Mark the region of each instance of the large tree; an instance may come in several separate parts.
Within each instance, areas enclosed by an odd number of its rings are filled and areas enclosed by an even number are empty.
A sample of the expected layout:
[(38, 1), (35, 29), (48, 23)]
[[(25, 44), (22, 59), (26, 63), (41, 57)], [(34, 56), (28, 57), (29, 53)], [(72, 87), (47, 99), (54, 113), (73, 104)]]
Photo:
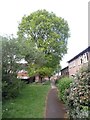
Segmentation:
[(23, 17), (21, 22), (18, 27), (18, 36), (21, 40), (23, 38), (27, 39), (31, 39), (30, 40), (35, 42), (35, 46), (39, 51), (43, 52), (44, 55), (45, 53), (45, 60), (47, 61), (45, 66), (53, 68), (53, 70), (56, 69), (56, 68), (63, 56), (67, 51), (67, 42), (69, 35), (69, 29), (67, 21), (66, 21), (62, 18), (61, 17), (57, 17), (53, 12), (49, 13), (48, 11), (44, 10), (39, 10), (35, 12), (32, 13), (32, 14)]

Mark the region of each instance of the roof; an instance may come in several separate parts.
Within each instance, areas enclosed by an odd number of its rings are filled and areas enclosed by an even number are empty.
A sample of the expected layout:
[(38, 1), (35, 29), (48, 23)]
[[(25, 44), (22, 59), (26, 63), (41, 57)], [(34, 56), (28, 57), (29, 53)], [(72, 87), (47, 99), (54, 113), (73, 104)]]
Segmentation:
[(67, 67), (69, 66), (66, 67), (60, 70), (62, 71), (69, 68)]
[(23, 70), (22, 70), (17, 73), (29, 73), (27, 71)]
[(74, 60), (77, 59), (77, 58), (85, 53), (90, 51), (90, 46), (84, 50), (74, 57), (68, 61), (67, 62), (69, 63)]
[(22, 79), (29, 79), (29, 77), (27, 76), (17, 76), (17, 78)]

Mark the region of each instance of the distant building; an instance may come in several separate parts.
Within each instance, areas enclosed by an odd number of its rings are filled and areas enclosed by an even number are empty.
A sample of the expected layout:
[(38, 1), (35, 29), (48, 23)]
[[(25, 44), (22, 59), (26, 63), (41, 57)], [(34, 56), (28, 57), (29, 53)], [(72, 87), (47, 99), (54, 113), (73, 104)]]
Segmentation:
[(23, 70), (19, 70), (17, 73), (17, 78), (20, 79), (29, 79), (29, 77), (28, 73), (25, 69), (27, 66), (28, 62), (26, 61), (24, 60), (26, 59), (21, 59), (20, 61), (16, 61), (18, 62), (16, 63), (20, 65), (20, 69), (21, 69)]
[(69, 73), (68, 66), (62, 69), (61, 70), (61, 76), (69, 76)]
[(73, 76), (79, 71), (82, 66), (84, 66), (88, 65), (88, 63), (90, 60), (90, 46), (84, 50), (70, 60), (69, 59), (68, 64), (69, 76)]
[(29, 76), (27, 71), (23, 70), (19, 71), (17, 74), (17, 78), (22, 79), (29, 79)]

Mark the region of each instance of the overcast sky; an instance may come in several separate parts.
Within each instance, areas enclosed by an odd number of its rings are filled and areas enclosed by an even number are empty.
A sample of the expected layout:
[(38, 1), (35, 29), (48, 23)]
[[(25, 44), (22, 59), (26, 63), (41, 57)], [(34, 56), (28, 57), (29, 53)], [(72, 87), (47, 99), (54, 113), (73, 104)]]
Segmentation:
[(68, 40), (68, 52), (64, 57), (62, 63), (61, 61), (62, 68), (63, 68), (67, 66), (67, 61), (69, 60), (80, 52), (87, 48), (88, 44), (88, 1), (90, 0), (0, 0), (0, 35), (4, 35), (6, 34), (8, 35), (13, 34), (16, 36), (18, 25), (18, 24), (21, 20), (21, 19), (24, 15), (28, 15), (31, 13), (40, 9), (45, 9), (50, 12), (54, 12), (58, 17), (60, 17), (64, 18), (68, 22), (70, 30), (71, 37)]

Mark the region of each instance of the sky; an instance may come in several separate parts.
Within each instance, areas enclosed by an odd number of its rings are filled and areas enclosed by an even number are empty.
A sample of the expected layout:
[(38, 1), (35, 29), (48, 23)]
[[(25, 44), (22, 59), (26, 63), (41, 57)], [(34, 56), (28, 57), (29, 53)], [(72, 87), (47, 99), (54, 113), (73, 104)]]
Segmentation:
[(16, 36), (18, 29), (18, 25), (21, 21), (22, 17), (25, 15), (29, 15), (33, 12), (41, 9), (45, 9), (50, 12), (54, 12), (58, 17), (61, 17), (65, 19), (68, 23), (70, 30), (70, 38), (68, 39), (68, 43), (67, 47), (68, 47), (67, 53), (63, 58), (61, 62), (62, 69), (68, 65), (67, 61), (68, 61), (74, 57), (76, 55), (88, 47), (88, 4), (89, 0), (0, 0), (0, 35), (9, 35), (14, 34), (12, 35)]

